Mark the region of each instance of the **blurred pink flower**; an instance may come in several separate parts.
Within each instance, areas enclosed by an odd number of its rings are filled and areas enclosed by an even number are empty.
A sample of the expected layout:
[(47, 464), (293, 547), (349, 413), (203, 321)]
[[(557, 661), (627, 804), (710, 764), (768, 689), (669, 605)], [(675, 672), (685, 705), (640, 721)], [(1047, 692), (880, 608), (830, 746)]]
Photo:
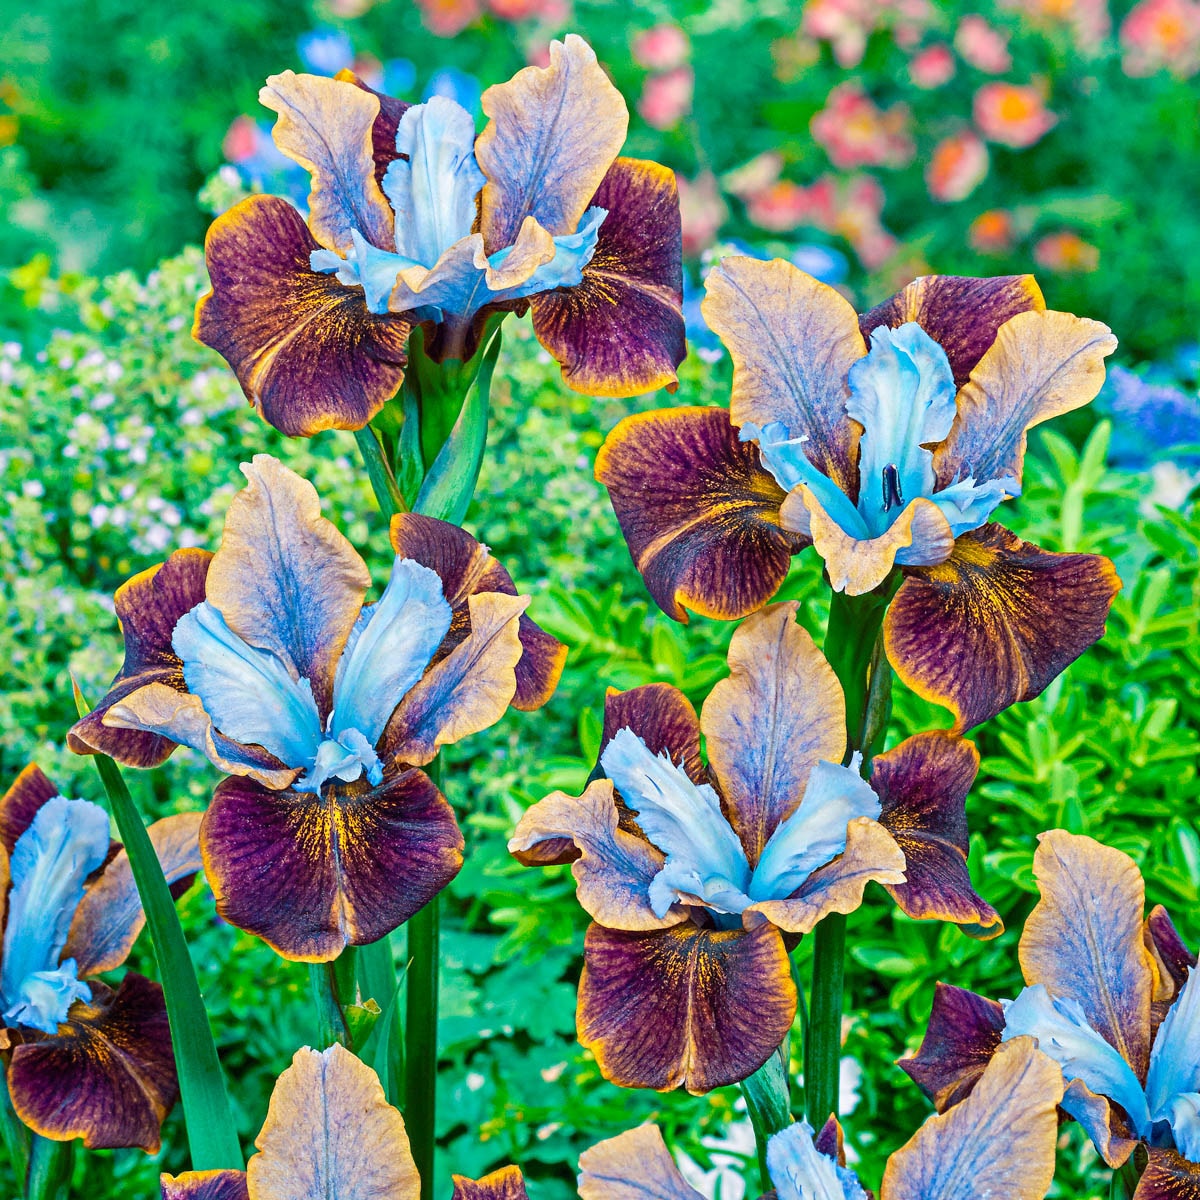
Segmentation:
[(681, 66), (665, 73), (649, 76), (645, 81), (637, 106), (639, 113), (648, 124), (659, 130), (667, 130), (675, 126), (691, 110), (694, 88), (694, 74), (691, 66)]
[(967, 236), (969, 245), (980, 254), (999, 254), (1008, 252), (1014, 247), (1016, 239), (1015, 224), (1011, 213), (1002, 209), (987, 210), (975, 218), (968, 230)]
[(981, 86), (974, 97), (973, 108), (974, 121), (979, 130), (988, 140), (1013, 148), (1025, 148), (1033, 145), (1057, 123), (1057, 117), (1046, 109), (1041, 89), (1033, 85), (1020, 85), (1004, 82), (993, 82)]
[(483, 14), (481, 0), (417, 0), (424, 24), (428, 30), (437, 36), (444, 37), (454, 37)]
[(764, 191), (780, 179), (783, 167), (783, 156), (775, 151), (767, 151), (759, 154), (740, 166), (729, 171), (722, 176), (721, 183), (726, 192), (744, 200)]
[(1048, 29), (1063, 27), (1068, 28), (1077, 49), (1092, 54), (1100, 49), (1111, 32), (1111, 20), (1107, 0), (1000, 0), (1000, 7), (1020, 13), (1032, 26)]
[(645, 68), (658, 71), (668, 71), (687, 63), (690, 53), (690, 44), (687, 36), (681, 28), (672, 24), (661, 24), (637, 34), (633, 41), (631, 51), (634, 61)]
[(721, 195), (717, 180), (711, 171), (703, 171), (693, 181), (681, 176), (677, 176), (684, 254), (690, 257), (695, 257), (712, 244), (728, 213), (727, 207)]
[(555, 0), (512, 0), (486, 0), (487, 7), (498, 19), (515, 22), (537, 18), (566, 17), (566, 5)]
[(842, 68), (852, 68), (861, 62), (868, 38), (875, 26), (877, 4), (871, 0), (809, 0), (804, 7), (801, 23), (801, 32), (811, 37), (829, 42), (835, 59)]
[(1181, 77), (1191, 77), (1200, 67), (1200, 4), (1192, 0), (1141, 0), (1127, 15), (1121, 26), (1120, 39), (1124, 52), (1123, 64), (1126, 73), (1132, 76), (1146, 76), (1164, 68)]
[(951, 49), (945, 43), (935, 43), (920, 51), (909, 63), (909, 73), (911, 81), (916, 87), (926, 90), (936, 89), (944, 85), (952, 79), (956, 70), (956, 63)]
[(954, 42), (955, 49), (968, 64), (985, 73), (992, 74), (1003, 74), (1012, 67), (1012, 58), (1009, 52), (1007, 36), (990, 25), (982, 16), (971, 14), (961, 18), (955, 33)]
[(829, 94), (825, 107), (812, 118), (810, 129), (815, 140), (823, 146), (834, 165), (842, 169), (869, 166), (903, 167), (912, 160), (915, 150), (909, 131), (910, 115), (907, 105), (895, 104), (885, 111), (878, 108), (857, 81), (851, 80), (836, 86)]
[(1033, 257), (1038, 266), (1055, 272), (1076, 274), (1094, 272), (1099, 266), (1099, 252), (1097, 248), (1071, 231), (1059, 231), (1040, 238), (1033, 247)]
[(882, 226), (881, 217), (886, 198), (882, 185), (871, 176), (859, 175), (846, 181), (838, 196), (835, 231), (848, 241), (867, 270), (877, 270), (895, 254), (898, 246), (897, 239)]
[(255, 154), (259, 146), (261, 134), (253, 118), (243, 115), (234, 119), (226, 133), (222, 143), (223, 155), (228, 162), (235, 163), (244, 162)]
[(812, 201), (810, 190), (792, 181), (781, 180), (746, 198), (747, 217), (756, 226), (769, 232), (782, 233), (791, 232), (802, 224), (818, 224), (812, 217)]
[(976, 133), (970, 130), (964, 130), (941, 140), (934, 149), (925, 170), (925, 178), (930, 197), (942, 203), (961, 201), (973, 192), (986, 176), (989, 166), (989, 157), (986, 145)]

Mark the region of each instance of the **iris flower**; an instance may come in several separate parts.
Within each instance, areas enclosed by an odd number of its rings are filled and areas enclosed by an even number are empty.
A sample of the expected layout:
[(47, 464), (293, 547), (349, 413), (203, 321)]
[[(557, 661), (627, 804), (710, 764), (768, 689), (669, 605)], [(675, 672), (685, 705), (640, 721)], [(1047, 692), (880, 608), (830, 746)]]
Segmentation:
[(375, 941), (404, 922), (452, 879), (460, 867), (463, 841), (449, 803), (423, 770), (440, 748), (493, 725), (509, 706), (534, 710), (550, 697), (561, 671), (566, 649), (523, 615), (528, 602), (485, 548), (457, 526), (409, 513), (394, 518), (390, 532), (396, 556), (380, 599), (365, 604), (371, 576), (353, 547), (321, 513), (314, 487), (267, 455), (242, 467), (249, 485), (232, 500), (217, 554), (187, 548), (124, 584), (115, 597), (127, 649), (124, 664), (102, 704), (73, 728), (68, 743), (80, 753), (100, 752), (133, 766), (156, 766), (180, 743), (199, 751), (228, 776), (215, 790), (199, 835), (205, 870), (222, 917), (263, 938), (285, 957), (307, 961), (331, 960), (347, 945)]
[[(919, 735), (874, 760), (871, 784), (860, 778), (857, 755), (846, 768), (845, 701), (835, 675), (787, 603), (772, 606), (746, 620), (734, 634), (729, 651), (730, 676), (713, 687), (699, 719), (682, 693), (662, 683), (608, 696), (598, 774), (579, 798), (558, 791), (529, 808), (508, 847), (527, 866), (572, 862), (580, 902), (591, 917), (576, 1014), (579, 1040), (593, 1051), (605, 1076), (622, 1085), (700, 1092), (745, 1078), (765, 1062), (791, 1028), (797, 1001), (787, 949), (829, 913), (855, 910), (870, 879), (884, 884), (910, 916), (953, 920), (986, 937), (1000, 932), (999, 917), (973, 892), (967, 871), (964, 801), (979, 762), (971, 744), (942, 732)], [(700, 757), (703, 733), (708, 763)]]
[[(178, 1176), (162, 1175), (162, 1200), (279, 1200), (283, 1197), (353, 1197), (366, 1200), (419, 1200), (420, 1180), (400, 1111), (388, 1104), (376, 1073), (337, 1043), (321, 1053), (309, 1048), (300, 1049), (275, 1083), (266, 1117), (246, 1170), (189, 1171)], [(455, 1174), (453, 1200), (527, 1200), (520, 1170), (510, 1165), (475, 1181)]]
[[(0, 800), (0, 1046), (7, 1064), (7, 1084), (17, 1116), (40, 1136), (63, 1142), (81, 1137), (88, 1148), (140, 1147), (153, 1154), (160, 1148), (160, 1126), (179, 1094), (167, 1014), (160, 986), (129, 971), (115, 989), (95, 978), (122, 966), (145, 922), (127, 854), (110, 840), (107, 811), (92, 802), (65, 798), (35, 765), (29, 765)], [(169, 883), (185, 882), (201, 868), (197, 840), (199, 813), (160, 819), (148, 831)]]
[(981, 1069), (1013, 1039), (1035, 1038), (1041, 1049), (1059, 1064), (1066, 1089), (1060, 1106), (1083, 1126), (1106, 1162), (1115, 1169), (1127, 1161), (1140, 1142), (1148, 1148), (1148, 1165), (1135, 1200), (1192, 1200), (1200, 1191), (1200, 995), (1195, 956), (1186, 949), (1166, 911), (1158, 905), (1144, 921), (1144, 883), (1134, 861), (1125, 854), (1088, 838), (1058, 830), (1042, 834), (1034, 862), (1041, 898), (1027, 921), (1018, 949), (1026, 986), (1015, 1000), (997, 1003), (967, 991), (939, 984), (929, 1029), (918, 1054), (900, 1064), (943, 1111), (956, 1104), (973, 1089)]
[(674, 384), (683, 353), (681, 227), (674, 175), (655, 162), (619, 157), (629, 121), (625, 103), (582, 38), (552, 42), (548, 67), (530, 67), (484, 93), (481, 106), (490, 120), (477, 138), (472, 115), (444, 96), (414, 106), (375, 92), (346, 72), (335, 79), (286, 72), (269, 78), (259, 100), (278, 115), (273, 135), (280, 150), (312, 174), (308, 221), (281, 197), (251, 196), (214, 221), (205, 244), (212, 289), (198, 304), (194, 335), (227, 359), (260, 415), (287, 435), (308, 436), (327, 428), (361, 429), (401, 386), (409, 331), (422, 324), (426, 349), (436, 361), (472, 358), (489, 313), (532, 310), (535, 335), (562, 366), (566, 384), (588, 394), (623, 396)]
[(596, 476), (607, 487), (631, 552), (651, 594), (668, 616), (686, 621), (687, 610), (722, 619), (739, 618), (767, 603), (786, 575), (791, 556), (811, 543), (823, 559), (832, 588), (855, 596), (902, 581), (884, 621), (885, 648), (893, 668), (914, 691), (953, 710), (960, 732), (1039, 692), (1100, 636), (1119, 581), (1107, 558), (1044, 552), (988, 520), (998, 503), (1019, 493), (1028, 428), (1090, 402), (1099, 390), (1115, 338), (1098, 322), (1048, 310), (1031, 276), (984, 279), (926, 276), (860, 318), (841, 294), (780, 259), (769, 263), (737, 257), (724, 259), (709, 276), (703, 314), (731, 352), (734, 368), (731, 408), (677, 408), (629, 416), (613, 430), (597, 458)]
[[(1052, 1184), (1058, 1123), (1054, 1105), (1063, 1088), (1053, 1063), (1025, 1037), (1011, 1044), (988, 1065), (974, 1094), (959, 1109), (930, 1119), (904, 1146), (890, 1156), (878, 1200), (1042, 1200)], [(647, 1124), (594, 1146), (580, 1157), (580, 1200), (700, 1200), (701, 1195), (684, 1180), (655, 1125)], [(832, 1117), (815, 1140), (808, 1122), (793, 1123), (769, 1138), (766, 1151), (767, 1169), (776, 1200), (869, 1200), (869, 1194), (845, 1162), (838, 1123)]]

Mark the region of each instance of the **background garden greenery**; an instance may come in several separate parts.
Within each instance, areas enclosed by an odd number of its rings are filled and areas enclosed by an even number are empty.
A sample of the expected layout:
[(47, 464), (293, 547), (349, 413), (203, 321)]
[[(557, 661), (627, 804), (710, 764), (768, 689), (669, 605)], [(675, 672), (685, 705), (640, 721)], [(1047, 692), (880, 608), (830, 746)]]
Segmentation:
[[(1171, 443), (1200, 441), (1193, 342), (1200, 295), (1200, 228), (1185, 206), (1200, 188), (1195, 86), (1185, 63), (1137, 77), (1115, 32), (1085, 46), (1075, 27), (1034, 21), (1035, 3), (985, 8), (1012, 61), (1002, 72), (972, 66), (955, 37), (969, 6), (843, 3), (855, 20), (819, 37), (787, 3), (659, 3), (630, 21), (627, 5), (579, 3), (573, 11), (528, 0), (441, 0), (424, 5), (339, 0), (338, 11), (278, 3), (139, 6), (124, 0), (52, 0), (0, 18), (0, 330), (0, 596), (0, 782), (35, 758), (69, 795), (102, 798), (91, 764), (64, 752), (73, 673), (90, 696), (101, 694), (121, 659), (112, 590), (180, 545), (214, 546), (243, 460), (268, 450), (308, 477), (382, 583), (388, 563), (386, 528), (362, 479), (351, 434), (288, 442), (253, 416), (225, 364), (190, 338), (192, 306), (207, 284), (197, 244), (208, 220), (195, 192), (229, 159), (209, 198), (282, 179), (246, 142), (256, 91), (266, 73), (303, 65), (296, 41), (318, 25), (328, 31), (302, 44), (309, 60), (351, 42), (417, 99), (446, 65), (467, 73), (442, 78), (470, 103), (471, 79), (504, 79), (568, 22), (594, 42), (636, 112), (628, 152), (660, 158), (699, 186), (711, 171), (711, 204), (685, 204), (693, 282), (702, 250), (720, 233), (790, 254), (799, 240), (866, 301), (925, 266), (983, 274), (1028, 268), (1042, 236), (1070, 231), (1096, 253), (1038, 270), (1051, 305), (1110, 320), (1122, 341), (1123, 374), (1094, 407), (1033, 435), (1024, 496), (1001, 515), (1040, 546), (1110, 554), (1124, 581), (1105, 639), (1035, 701), (1010, 710), (977, 734), (984, 764), (969, 803), (974, 881), (1010, 928), (990, 944), (903, 917), (877, 887), (850, 921), (845, 1075), (848, 1143), (870, 1185), (928, 1108), (892, 1061), (918, 1042), (938, 978), (1002, 997), (1020, 989), (1015, 940), (1034, 898), (1030, 866), (1036, 833), (1060, 825), (1129, 850), (1193, 947), (1200, 943), (1200, 839), (1194, 813), (1200, 722), (1200, 514), (1192, 459)], [(474, 1176), (514, 1159), (524, 1167), (534, 1200), (567, 1200), (580, 1150), (651, 1115), (701, 1170), (739, 1115), (734, 1088), (699, 1098), (625, 1092), (608, 1085), (574, 1039), (573, 1005), (585, 924), (567, 869), (520, 869), (503, 848), (521, 810), (553, 788), (580, 791), (598, 750), (604, 689), (666, 679), (699, 704), (722, 672), (731, 627), (704, 621), (678, 627), (650, 605), (591, 466), (604, 434), (631, 409), (727, 400), (729, 363), (710, 352), (687, 360), (679, 393), (612, 402), (569, 394), (523, 322), (509, 321), (496, 379), (490, 452), (468, 525), (535, 597), (532, 614), (572, 648), (563, 684), (545, 711), (518, 715), (447, 753), (447, 789), (467, 836), (466, 866), (448, 891), (442, 1027), (442, 1168)], [(181, 906), (247, 1143), (261, 1124), (272, 1082), (296, 1048), (316, 1036), (307, 971), (218, 920), (202, 884)], [(968, 126), (975, 94), (990, 79), (1037, 81), (1059, 123), (1027, 150), (992, 144), (987, 172), (960, 201), (935, 202), (925, 170), (937, 144)], [(903, 102), (913, 151), (905, 165), (867, 167), (883, 206), (851, 211), (863, 168), (839, 168), (809, 129), (834, 87), (856, 78), (883, 111)], [(185, 1138), (176, 1113), (156, 1159), (131, 1151), (79, 1156), (73, 1190), (98, 1199), (154, 1195), (158, 1170), (185, 1167)], [(127, 774), (146, 818), (204, 806), (217, 774), (184, 750), (155, 772)], [(1068, 1125), (1055, 1196), (1091, 1197), (1107, 1185), (1090, 1146)], [(824, 621), (812, 554), (799, 557), (785, 589), (814, 633)], [(935, 90), (911, 84), (912, 61), (923, 48), (954, 43), (955, 77)], [(684, 64), (651, 66), (639, 37), (655, 24), (686, 32)], [(894, 740), (948, 718), (897, 686)], [(1010, 244), (985, 253), (972, 229), (985, 211), (1013, 216)], [(684, 65), (694, 73), (694, 97), (666, 105), (653, 83)], [(778, 150), (757, 190), (728, 172)], [(841, 191), (832, 224), (811, 190), (828, 176)], [(895, 14), (925, 13), (918, 42), (907, 45)], [(148, 944), (140, 944), (133, 966), (154, 974)], [(456, 38), (433, 35), (463, 20)]]

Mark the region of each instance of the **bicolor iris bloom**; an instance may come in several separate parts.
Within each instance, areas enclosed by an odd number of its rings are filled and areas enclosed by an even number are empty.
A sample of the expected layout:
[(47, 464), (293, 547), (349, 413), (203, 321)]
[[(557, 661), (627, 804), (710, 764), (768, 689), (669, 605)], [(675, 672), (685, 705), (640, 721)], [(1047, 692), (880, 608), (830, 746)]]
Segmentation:
[(442, 747), (491, 726), (510, 705), (530, 711), (543, 705), (555, 688), (567, 651), (523, 615), (528, 602), (483, 545), (457, 526), (411, 513), (394, 517), (390, 533), (395, 556), (387, 585), (376, 602), (365, 602), (372, 578), (354, 548), (326, 518), (313, 486), (267, 455), (242, 466), (249, 485), (232, 500), (217, 554), (187, 548), (124, 584), (115, 597), (127, 649), (124, 664), (100, 706), (74, 726), (67, 741), (79, 753), (101, 752), (131, 766), (154, 766), (181, 744), (199, 751), (228, 776), (215, 790), (199, 835), (206, 873), (222, 917), (263, 938), (287, 959), (330, 961), (347, 945), (375, 941), (405, 921), (448, 883), (461, 866), (462, 838), (449, 803), (423, 770)]
[(846, 748), (845, 701), (835, 675), (787, 602), (751, 616), (735, 631), (729, 650), (730, 676), (713, 687), (698, 719), (686, 696), (667, 684), (652, 684), (607, 696), (598, 774), (578, 798), (558, 791), (528, 809), (508, 846), (526, 866), (571, 862), (580, 902), (591, 918), (578, 997), (577, 1030), (607, 1078), (623, 1086), (703, 1091), (746, 1078), (763, 1064), (789, 1031), (798, 1003), (788, 961), (788, 939), (809, 932), (827, 913), (855, 911), (870, 879), (883, 884), (913, 917), (952, 920), (985, 937), (1001, 932), (998, 915), (973, 892), (967, 870), (964, 800), (979, 762), (971, 743), (941, 732), (918, 735), (875, 759), (870, 784), (843, 762)]
[[(127, 854), (111, 840), (108, 814), (93, 802), (65, 798), (35, 765), (29, 765), (0, 800), (0, 1040), (12, 1104), (19, 1118), (37, 1134), (60, 1142), (80, 1138), (89, 1149), (137, 1146), (153, 1154), (160, 1148), (160, 1127), (179, 1094), (166, 1008), (160, 985), (129, 971), (115, 989), (96, 978), (123, 965), (145, 922)], [(168, 882), (185, 885), (201, 868), (197, 839), (200, 814), (180, 814), (153, 823), (148, 831)]]
[[(1043, 1200), (1053, 1180), (1057, 1131), (1056, 1097), (1062, 1094), (1061, 1078), (1052, 1061), (1033, 1046), (1032, 1040), (1024, 1037), (1010, 1044), (987, 1066), (973, 1095), (960, 1107), (932, 1118), (888, 1160), (878, 1200)], [(582, 1200), (700, 1200), (701, 1195), (684, 1180), (656, 1125), (647, 1124), (596, 1145), (581, 1155), (579, 1190)], [(840, 1127), (832, 1116), (816, 1138), (807, 1122), (794, 1123), (769, 1138), (766, 1149), (767, 1169), (776, 1200), (869, 1200), (870, 1194), (845, 1162)]]
[(490, 313), (531, 309), (535, 334), (562, 366), (566, 384), (588, 394), (623, 396), (677, 385), (676, 367), (685, 355), (679, 203), (673, 172), (651, 161), (618, 157), (629, 124), (626, 105), (582, 38), (551, 43), (549, 67), (529, 67), (483, 94), (482, 107), (490, 122), (477, 137), (472, 115), (445, 96), (413, 106), (374, 91), (346, 71), (334, 79), (286, 72), (269, 78), (259, 100), (279, 115), (272, 134), (280, 150), (311, 172), (308, 220), (278, 196), (251, 196), (214, 221), (205, 244), (212, 289), (198, 304), (194, 336), (223, 355), (263, 418), (286, 434), (305, 437), (327, 428), (358, 429), (367, 424), (401, 385), (410, 329), (425, 326), (424, 349), (437, 361), (471, 359)]
[(1014, 1000), (997, 1003), (964, 990), (939, 984), (928, 1032), (918, 1053), (900, 1064), (944, 1112), (975, 1088), (981, 1069), (1010, 1043), (1030, 1037), (1059, 1065), (1065, 1089), (1060, 1107), (1083, 1126), (1106, 1163), (1117, 1169), (1143, 1143), (1149, 1162), (1135, 1200), (1191, 1200), (1200, 1190), (1200, 996), (1195, 957), (1184, 945), (1165, 909), (1157, 905), (1144, 920), (1145, 884), (1132, 858), (1089, 838), (1057, 830), (1042, 834), (1034, 862), (1041, 897), (1026, 923), (1018, 949), (1026, 987)]
[(638, 569), (661, 609), (679, 621), (691, 611), (722, 619), (740, 618), (767, 602), (785, 577), (792, 555), (811, 543), (824, 561), (831, 587), (855, 596), (902, 581), (884, 621), (885, 646), (890, 663), (910, 688), (953, 711), (960, 732), (1039, 692), (1101, 635), (1119, 581), (1109, 560), (1095, 555), (1047, 553), (988, 521), (1000, 501), (1019, 493), (1028, 428), (1093, 400), (1116, 341), (1103, 324), (1046, 309), (1039, 288), (1029, 276), (986, 279), (925, 276), (860, 318), (840, 293), (786, 263), (727, 257), (708, 276), (704, 316), (731, 352), (734, 368), (731, 408), (676, 408), (629, 416), (612, 431), (596, 459), (596, 477), (606, 486)]
[[(303, 1047), (275, 1083), (266, 1118), (245, 1171), (229, 1170), (188, 1171), (178, 1176), (161, 1175), (161, 1200), (276, 1200), (280, 1198), (355, 1197), (364, 1200), (419, 1200), (421, 1182), (401, 1113), (388, 1103), (376, 1073), (343, 1046), (335, 1044), (322, 1052)], [(453, 1200), (526, 1200), (524, 1181), (518, 1168), (509, 1165), (478, 1180), (454, 1174)]]

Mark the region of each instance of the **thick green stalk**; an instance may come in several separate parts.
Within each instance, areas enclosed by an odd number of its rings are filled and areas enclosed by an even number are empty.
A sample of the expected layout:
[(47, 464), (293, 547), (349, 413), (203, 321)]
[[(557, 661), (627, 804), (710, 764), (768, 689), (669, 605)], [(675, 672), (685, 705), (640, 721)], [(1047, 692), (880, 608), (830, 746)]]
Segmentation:
[(337, 988), (337, 979), (333, 962), (310, 963), (309, 974), (317, 1020), (317, 1046), (322, 1050), (336, 1043), (346, 1045), (348, 1040), (346, 1022)]
[(374, 999), (382, 1011), (362, 1049), (364, 1059), (371, 1063), (379, 1076), (390, 1104), (404, 1108), (404, 1036), (399, 993), (400, 984), (396, 969), (391, 937), (386, 936), (376, 942), (359, 947), (357, 959), (358, 985), (363, 999)]
[[(824, 651), (839, 680), (846, 698), (847, 745), (844, 761), (848, 766), (857, 752), (863, 754), (862, 769), (866, 774), (871, 753), (883, 744), (890, 707), (890, 669), (879, 645), (882, 622), (894, 588), (888, 583), (876, 592), (856, 597), (832, 594)], [(804, 1047), (806, 1116), (816, 1130), (838, 1109), (846, 918), (834, 912), (818, 923), (813, 935), (813, 975), (809, 1007), (808, 1036)]]
[(1136, 1152), (1125, 1164), (1113, 1172), (1110, 1187), (1110, 1200), (1131, 1200), (1137, 1188), (1141, 1173), (1135, 1161), (1137, 1156)]
[(31, 1132), (16, 1114), (12, 1106), (4, 1070), (0, 1066), (0, 1132), (12, 1169), (13, 1178), (18, 1180), (26, 1177), (30, 1150)]
[(26, 1200), (68, 1200), (74, 1155), (74, 1142), (58, 1142), (34, 1134), (31, 1145), (25, 1191)]
[(791, 1122), (788, 1063), (788, 1044), (786, 1040), (759, 1070), (740, 1084), (755, 1134), (759, 1162), (761, 1187), (764, 1195), (775, 1188), (767, 1168), (767, 1143), (772, 1135), (786, 1128)]
[(406, 986), (404, 1116), (412, 1153), (421, 1181), (421, 1200), (429, 1200), (436, 1194), (434, 1173), (435, 1163), (439, 966), (440, 898), (436, 896), (408, 921), (407, 930), (409, 959)]
[[(107, 756), (95, 755), (93, 759), (105, 788), (130, 864), (153, 944), (166, 1003), (193, 1170), (242, 1169), (244, 1163), (224, 1079), (203, 1000), (174, 902), (149, 836), (116, 764)], [(76, 702), (82, 716), (89, 708), (76, 687)]]
[(404, 512), (408, 510), (400, 487), (384, 453), (379, 436), (369, 425), (356, 431), (355, 436), (370, 481), (378, 503), (385, 514)]

